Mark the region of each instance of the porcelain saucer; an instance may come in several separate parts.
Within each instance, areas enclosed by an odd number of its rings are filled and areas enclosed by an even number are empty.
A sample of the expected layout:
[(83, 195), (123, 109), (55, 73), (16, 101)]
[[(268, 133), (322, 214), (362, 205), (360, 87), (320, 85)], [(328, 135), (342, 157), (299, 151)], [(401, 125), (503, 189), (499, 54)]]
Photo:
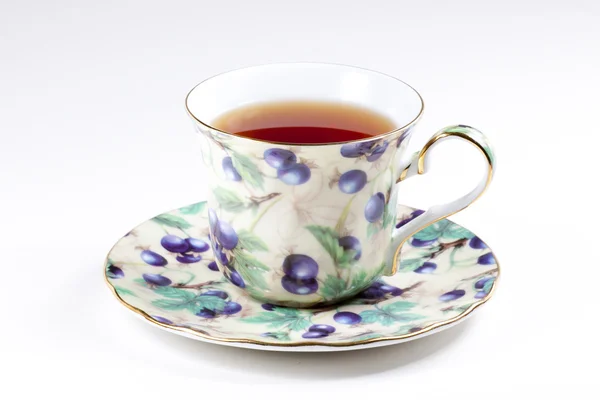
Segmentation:
[[(205, 202), (200, 202), (156, 216), (133, 229), (117, 242), (108, 255), (105, 266), (105, 280), (121, 304), (153, 324), (168, 331), (202, 341), (239, 347), (279, 351), (335, 351), (352, 350), (400, 343), (438, 332), (462, 321), (490, 299), (497, 283), (499, 268), (495, 257), (486, 244), (470, 231), (448, 220), (441, 220), (410, 238), (401, 248), (399, 269), (396, 275), (380, 279), (355, 298), (332, 306), (313, 309), (297, 309), (264, 304), (254, 299), (225, 279), (218, 270), (208, 240), (208, 223)], [(167, 234), (180, 237), (182, 254), (169, 252), (160, 243)], [(399, 204), (397, 225), (404, 224), (421, 211)]]

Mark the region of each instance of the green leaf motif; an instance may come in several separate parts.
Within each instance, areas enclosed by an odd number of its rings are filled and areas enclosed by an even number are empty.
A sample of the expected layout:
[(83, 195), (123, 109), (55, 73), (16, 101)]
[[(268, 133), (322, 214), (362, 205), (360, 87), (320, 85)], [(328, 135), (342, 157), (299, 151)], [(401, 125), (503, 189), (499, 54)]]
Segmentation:
[(378, 224), (374, 223), (369, 223), (367, 226), (367, 236), (369, 239), (374, 235), (380, 231)]
[(254, 251), (268, 251), (268, 248), (265, 242), (259, 237), (253, 233), (246, 230), (240, 230), (238, 233), (238, 238), (239, 242), (238, 246), (247, 251), (253, 252)]
[(447, 220), (441, 220), (431, 225), (416, 233), (413, 237), (423, 241), (433, 240), (440, 238), (451, 240), (464, 239), (462, 238), (470, 239), (475, 235), (466, 229)]
[(404, 312), (409, 310), (415, 306), (415, 303), (404, 301), (399, 301), (399, 302), (388, 304), (374, 310), (366, 310), (360, 313), (363, 323), (378, 323), (384, 326), (389, 326), (399, 322), (408, 322), (424, 318), (424, 316), (418, 314), (408, 313)]
[(422, 258), (405, 259), (401, 258), (400, 261), (399, 269), (397, 269), (401, 272), (411, 272), (415, 270), (423, 264), (425, 260)]
[(416, 306), (416, 303), (411, 302), (407, 301), (398, 301), (398, 302), (387, 304), (381, 307), (382, 310), (389, 313), (394, 314), (401, 313), (401, 312), (409, 310)]
[(247, 268), (253, 268), (258, 270), (265, 271), (265, 272), (270, 270), (270, 268), (258, 260), (253, 256), (247, 252), (241, 251), (236, 249), (234, 251), (234, 255), (239, 264), (242, 264), (242, 267)]
[(485, 293), (489, 293), (490, 292), (495, 280), (495, 278), (493, 277), (487, 281), (484, 285), (483, 289), (482, 289)]
[(191, 227), (192, 225), (187, 221), (181, 217), (175, 215), (167, 214), (162, 214), (151, 219), (154, 220), (153, 221), (160, 224), (180, 229), (186, 229)]
[(135, 297), (137, 297), (135, 293), (132, 291), (128, 289), (117, 286), (114, 286), (115, 291), (116, 291), (119, 296), (128, 295)]
[(301, 331), (307, 329), (311, 324), (309, 317), (307, 314), (299, 312), (292, 313), (284, 312), (285, 308), (277, 307), (269, 312), (261, 312), (260, 314), (247, 318), (240, 319), (243, 322), (261, 324), (266, 324), (269, 328), (284, 329), (288, 329), (294, 331)]
[(264, 177), (257, 167), (250, 158), (240, 153), (234, 152), (232, 150), (231, 154), (232, 162), (234, 167), (238, 172), (244, 181), (253, 187), (263, 188)]
[(343, 247), (339, 245), (339, 237), (336, 231), (328, 227), (315, 225), (311, 225), (306, 227), (326, 251), (337, 265), (342, 268), (346, 268), (355, 263), (354, 257), (356, 256), (356, 252), (353, 250), (346, 251)]
[(154, 290), (155, 293), (168, 298), (189, 300), (197, 296), (194, 293), (188, 290), (167, 286), (163, 286), (159, 287), (156, 287)]
[(155, 293), (166, 298), (164, 299), (159, 299), (152, 301), (153, 305), (165, 310), (181, 310), (191, 308), (193, 308), (194, 304), (195, 294), (187, 290), (170, 287), (156, 287), (154, 290)]
[(206, 202), (201, 202), (193, 204), (180, 208), (179, 210), (182, 214), (189, 215), (193, 215), (197, 214), (202, 213), (205, 208), (206, 204)]
[(166, 298), (153, 300), (152, 304), (157, 307), (166, 310), (184, 310), (186, 309), (193, 313), (197, 313), (205, 308), (218, 312), (223, 311), (226, 301), (216, 296), (206, 296), (198, 295), (188, 290), (171, 287), (157, 287), (154, 292)]
[(287, 332), (268, 332), (268, 337), (273, 338), (280, 341), (290, 341), (289, 333)]
[(345, 268), (349, 267), (355, 263), (356, 262), (355, 258), (356, 254), (355, 250), (348, 249), (350, 250), (345, 250), (341, 256), (336, 260), (335, 260), (337, 264), (340, 268)]
[(470, 239), (475, 236), (474, 233), (454, 223), (450, 223), (444, 231), (442, 235), (444, 239), (452, 240), (465, 239)]
[(287, 328), (293, 331), (301, 331), (307, 329), (311, 324), (309, 320), (305, 318), (296, 318), (296, 319), (290, 322), (287, 326)]
[(390, 211), (391, 207), (390, 208), (390, 203), (386, 203), (384, 208), (383, 219), (383, 227), (384, 229), (394, 222), (395, 218), (394, 213)]
[(226, 302), (226, 300), (216, 296), (197, 296), (194, 300), (193, 305), (189, 308), (195, 314), (206, 308), (207, 309), (217, 312), (223, 312)]
[(245, 209), (246, 205), (242, 199), (233, 191), (221, 187), (217, 187), (212, 191), (215, 197), (217, 202), (223, 210), (236, 213), (241, 211)]
[(362, 270), (355, 275), (354, 275), (352, 279), (351, 286), (354, 289), (362, 288), (366, 286), (370, 281), (370, 279), (367, 275), (367, 273), (363, 270)]
[(343, 247), (339, 245), (338, 240), (338, 234), (332, 229), (328, 227), (321, 226), (315, 225), (311, 225), (306, 227), (331, 257), (334, 261), (342, 255), (344, 251)]
[(147, 286), (147, 284), (145, 280), (141, 278), (135, 278), (137, 279), (132, 280), (136, 283), (140, 285)]
[(183, 302), (178, 300), (162, 299), (159, 299), (152, 301), (152, 305), (153, 305), (164, 310), (176, 311), (181, 310), (187, 309), (194, 306), (194, 304), (189, 302)]
[(366, 324), (377, 323), (377, 322), (384, 326), (388, 326), (392, 325), (396, 320), (391, 316), (386, 313), (382, 312), (378, 310), (366, 310), (359, 313), (362, 319), (362, 323)]
[(442, 220), (433, 224), (432, 224), (413, 235), (413, 237), (419, 240), (425, 241), (432, 240), (439, 238), (450, 223), (448, 220)]
[(255, 286), (261, 289), (268, 289), (268, 286), (263, 276), (264, 272), (270, 270), (267, 266), (259, 261), (249, 253), (239, 250), (234, 251), (234, 257), (233, 264), (235, 268), (241, 275), (244, 281), (250, 286)]
[(473, 132), (472, 128), (464, 126), (455, 126), (451, 128), (444, 131), (450, 133), (461, 133), (466, 135), (471, 136), (472, 132)]
[(297, 318), (301, 316), (302, 316), (303, 312), (299, 309), (286, 307), (279, 307), (275, 306), (273, 309), (276, 313), (284, 314), (288, 316)]
[(320, 294), (325, 300), (329, 300), (337, 297), (343, 294), (346, 290), (346, 282), (342, 279), (333, 275), (328, 275), (321, 287)]

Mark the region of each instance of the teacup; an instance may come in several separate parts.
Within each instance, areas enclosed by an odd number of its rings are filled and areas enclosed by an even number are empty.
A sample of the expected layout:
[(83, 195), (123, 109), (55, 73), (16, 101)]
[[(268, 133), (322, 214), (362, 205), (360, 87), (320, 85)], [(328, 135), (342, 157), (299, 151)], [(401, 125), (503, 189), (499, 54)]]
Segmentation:
[[(263, 302), (292, 307), (309, 307), (334, 303), (356, 295), (381, 276), (394, 274), (398, 270), (398, 250), (409, 237), (436, 222), (468, 206), (485, 191), (493, 176), (494, 156), (486, 138), (476, 129), (463, 125), (450, 126), (436, 133), (417, 154), (411, 155), (406, 152), (412, 129), (421, 117), (424, 104), (418, 92), (406, 83), (385, 74), (350, 66), (313, 63), (282, 63), (244, 68), (212, 77), (193, 88), (186, 98), (186, 107), (200, 133), (203, 160), (207, 170), (205, 180), (211, 190), (207, 200), (211, 243), (219, 270), (235, 285)], [(397, 127), (391, 132), (361, 140), (320, 145), (286, 144), (256, 140), (217, 130), (210, 123), (224, 113), (243, 105), (282, 100), (312, 100), (348, 103), (368, 108), (391, 119)], [(398, 227), (394, 226), (397, 194), (403, 180), (425, 171), (429, 148), (448, 138), (463, 139), (475, 145), (486, 158), (488, 167), (477, 187), (466, 195), (448, 204), (433, 206), (423, 213), (416, 213)], [(272, 149), (282, 149), (295, 154), (295, 162), (305, 164), (310, 171), (309, 177), (294, 184), (277, 179), (277, 172), (265, 160), (265, 155), (274, 153)], [(236, 170), (235, 179), (225, 170), (232, 167)], [(378, 158), (371, 155), (376, 151), (382, 154)]]

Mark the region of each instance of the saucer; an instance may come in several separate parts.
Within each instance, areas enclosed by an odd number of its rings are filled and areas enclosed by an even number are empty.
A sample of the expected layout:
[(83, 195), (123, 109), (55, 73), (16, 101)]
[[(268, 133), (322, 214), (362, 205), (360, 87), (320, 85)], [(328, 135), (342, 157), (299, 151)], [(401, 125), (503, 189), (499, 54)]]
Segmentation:
[[(209, 230), (205, 202), (200, 202), (161, 214), (137, 226), (117, 242), (108, 255), (105, 266), (105, 279), (113, 293), (123, 305), (156, 326), (181, 335), (202, 341), (238, 347), (278, 351), (343, 351), (401, 343), (441, 331), (462, 321), (491, 298), (499, 275), (499, 268), (495, 257), (486, 244), (470, 231), (446, 219), (439, 221), (410, 238), (401, 248), (398, 272), (393, 276), (380, 279), (355, 298), (330, 306), (311, 309), (286, 308), (259, 302), (224, 278), (218, 270), (207, 238)], [(397, 226), (406, 223), (420, 211), (399, 204)]]

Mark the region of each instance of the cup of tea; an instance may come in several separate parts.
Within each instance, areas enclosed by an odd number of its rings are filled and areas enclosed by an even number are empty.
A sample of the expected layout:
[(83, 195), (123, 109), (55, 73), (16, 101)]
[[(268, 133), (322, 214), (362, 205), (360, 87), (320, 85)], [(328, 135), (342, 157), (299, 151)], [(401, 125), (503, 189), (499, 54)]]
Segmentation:
[[(422, 116), (424, 104), (418, 92), (403, 81), (381, 73), (350, 66), (314, 63), (283, 63), (249, 67), (217, 75), (195, 86), (186, 97), (186, 107), (200, 135), (202, 158), (208, 172), (198, 184), (209, 185), (208, 214), (211, 244), (219, 269), (230, 282), (263, 302), (292, 307), (309, 307), (334, 303), (353, 296), (366, 288), (376, 279), (396, 272), (400, 247), (413, 234), (466, 207), (483, 193), (491, 181), (494, 170), (494, 155), (487, 140), (477, 129), (464, 125), (449, 126), (434, 134), (420, 151), (412, 155), (406, 152), (412, 129)], [(479, 149), (487, 162), (481, 182), (468, 194), (447, 204), (434, 206), (423, 212), (416, 212), (396, 227), (397, 194), (405, 179), (426, 172), (430, 148), (450, 138), (468, 141)]]

